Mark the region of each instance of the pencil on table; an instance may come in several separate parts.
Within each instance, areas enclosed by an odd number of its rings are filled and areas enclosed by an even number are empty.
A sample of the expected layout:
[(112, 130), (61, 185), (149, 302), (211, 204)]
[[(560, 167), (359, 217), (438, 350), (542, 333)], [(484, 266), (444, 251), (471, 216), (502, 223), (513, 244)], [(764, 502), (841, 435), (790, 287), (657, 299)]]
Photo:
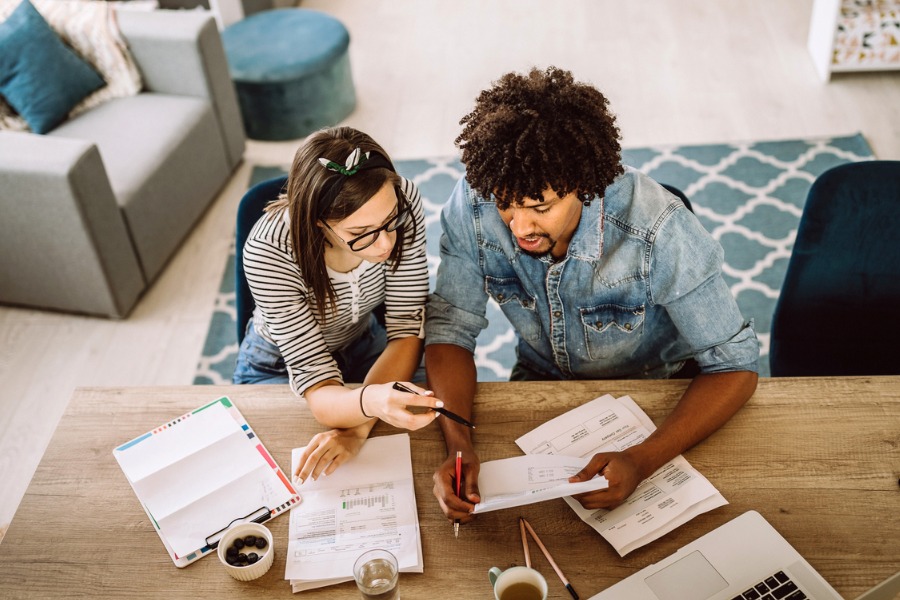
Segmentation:
[(554, 570), (566, 588), (572, 596), (574, 600), (579, 600), (579, 597), (570, 583), (564, 575), (530, 524), (525, 519), (520, 517), (521, 522), (531, 535)]
[(530, 568), (531, 564), (530, 554), (527, 540), (525, 527), (523, 518), (519, 516), (519, 522), (522, 540), (525, 559), (526, 566)]

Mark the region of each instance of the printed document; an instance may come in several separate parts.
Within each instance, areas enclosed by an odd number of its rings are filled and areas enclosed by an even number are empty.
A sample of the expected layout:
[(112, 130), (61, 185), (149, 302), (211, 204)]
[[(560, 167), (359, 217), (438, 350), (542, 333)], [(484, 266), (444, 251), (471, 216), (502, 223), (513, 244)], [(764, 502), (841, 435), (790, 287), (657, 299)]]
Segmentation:
[[(662, 536), (698, 515), (728, 503), (708, 480), (688, 463), (682, 456), (678, 456), (643, 481), (622, 505), (612, 510), (587, 510), (571, 497), (564, 498), (578, 516), (600, 533), (622, 556)], [(589, 460), (595, 453), (620, 451), (642, 442), (655, 430), (655, 425), (628, 395), (618, 399), (605, 395), (551, 420), (519, 438), (516, 442), (526, 454), (560, 454)]]
[(485, 462), (481, 464), (478, 480), (481, 502), (475, 505), (473, 513), (480, 513), (520, 506), (609, 487), (605, 477), (599, 476), (585, 482), (569, 483), (568, 478), (579, 472), (587, 463), (589, 459), (561, 455), (542, 454), (515, 457)]
[[(291, 580), (292, 590), (296, 592), (352, 580), (353, 565), (359, 555), (368, 550), (377, 548), (387, 550), (396, 555), (401, 572), (422, 572), (423, 566), (420, 534), (414, 490), (409, 436), (405, 433), (368, 439), (357, 456), (342, 465), (331, 475), (308, 480), (298, 487), (303, 501), (291, 511), (285, 578)], [(292, 474), (296, 469), (303, 447), (292, 450)]]

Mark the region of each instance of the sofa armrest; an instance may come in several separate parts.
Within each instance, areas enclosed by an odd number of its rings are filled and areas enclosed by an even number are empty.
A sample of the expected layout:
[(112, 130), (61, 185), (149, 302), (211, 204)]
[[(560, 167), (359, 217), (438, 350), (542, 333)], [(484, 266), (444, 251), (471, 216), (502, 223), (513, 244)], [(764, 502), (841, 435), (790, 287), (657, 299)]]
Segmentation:
[(97, 146), (85, 141), (24, 133), (0, 132), (0, 242), (0, 302), (116, 317), (125, 317), (145, 287), (145, 282), (123, 218), (112, 191)]
[(147, 91), (169, 94), (201, 97), (210, 100), (218, 122), (230, 167), (234, 167), (242, 158), (245, 145), (245, 136), (234, 85), (232, 81), (219, 32), (210, 13), (203, 11), (150, 11), (118, 10), (116, 14), (120, 29), (141, 72)]

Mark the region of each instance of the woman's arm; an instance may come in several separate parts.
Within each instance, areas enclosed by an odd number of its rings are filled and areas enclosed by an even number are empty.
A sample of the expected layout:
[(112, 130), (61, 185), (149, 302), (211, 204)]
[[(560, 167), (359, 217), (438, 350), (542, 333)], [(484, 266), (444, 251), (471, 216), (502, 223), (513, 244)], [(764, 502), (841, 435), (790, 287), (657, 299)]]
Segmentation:
[[(311, 476), (315, 480), (322, 474), (328, 475), (358, 453), (377, 421), (363, 416), (359, 406), (359, 395), (364, 388), (350, 389), (331, 379), (311, 387), (305, 395), (313, 413), (319, 422), (335, 428), (318, 434), (311, 439), (299, 461), (294, 475), (301, 483)], [(408, 429), (423, 427), (437, 417), (438, 413), (429, 410), (415, 416), (406, 409), (407, 404), (417, 404), (421, 406), (437, 406), (442, 404), (423, 389), (409, 385), (424, 395), (418, 396), (393, 390), (392, 385), (395, 381), (406, 381), (412, 377), (420, 361), (422, 340), (416, 337), (405, 337), (390, 342), (367, 374), (363, 399), (366, 413)]]
[(363, 387), (352, 389), (342, 385), (335, 380), (324, 381), (310, 387), (304, 394), (314, 415), (319, 422), (329, 427), (346, 428), (359, 426), (374, 418), (378, 418), (398, 427), (414, 430), (428, 425), (438, 414), (433, 411), (414, 413), (407, 410), (407, 406), (438, 407), (443, 404), (423, 388), (410, 384), (420, 395), (413, 395), (393, 389), (392, 384), (397, 381), (408, 381), (418, 366), (422, 341), (415, 337), (406, 337), (390, 341), (367, 375)]
[(415, 373), (420, 363), (422, 354), (423, 340), (414, 336), (409, 336), (389, 341), (381, 355), (372, 366), (365, 379), (365, 384), (378, 383), (384, 383), (398, 381), (409, 381)]

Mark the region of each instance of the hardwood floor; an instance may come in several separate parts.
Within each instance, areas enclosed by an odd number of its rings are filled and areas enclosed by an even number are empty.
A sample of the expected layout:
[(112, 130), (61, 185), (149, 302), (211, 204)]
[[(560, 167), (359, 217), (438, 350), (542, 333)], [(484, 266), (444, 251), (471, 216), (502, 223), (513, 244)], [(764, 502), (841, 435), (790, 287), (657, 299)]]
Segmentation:
[[(827, 85), (819, 81), (805, 46), (812, 1), (660, 0), (651, 3), (614, 0), (574, 0), (564, 3), (536, 0), (453, 0), (304, 0), (302, 6), (328, 12), (343, 21), (351, 32), (351, 61), (359, 106), (344, 123), (368, 131), (397, 159), (454, 154), (459, 118), (468, 112), (477, 93), (507, 71), (554, 65), (572, 70), (577, 79), (594, 83), (611, 99), (626, 147), (842, 135), (862, 131), (879, 158), (900, 159), (900, 72), (838, 75)], [(115, 321), (0, 306), (0, 536), (10, 520), (75, 387), (191, 384), (233, 232), (235, 207), (246, 186), (252, 164), (288, 164), (299, 141), (275, 143), (249, 142), (244, 162), (128, 320)]]

